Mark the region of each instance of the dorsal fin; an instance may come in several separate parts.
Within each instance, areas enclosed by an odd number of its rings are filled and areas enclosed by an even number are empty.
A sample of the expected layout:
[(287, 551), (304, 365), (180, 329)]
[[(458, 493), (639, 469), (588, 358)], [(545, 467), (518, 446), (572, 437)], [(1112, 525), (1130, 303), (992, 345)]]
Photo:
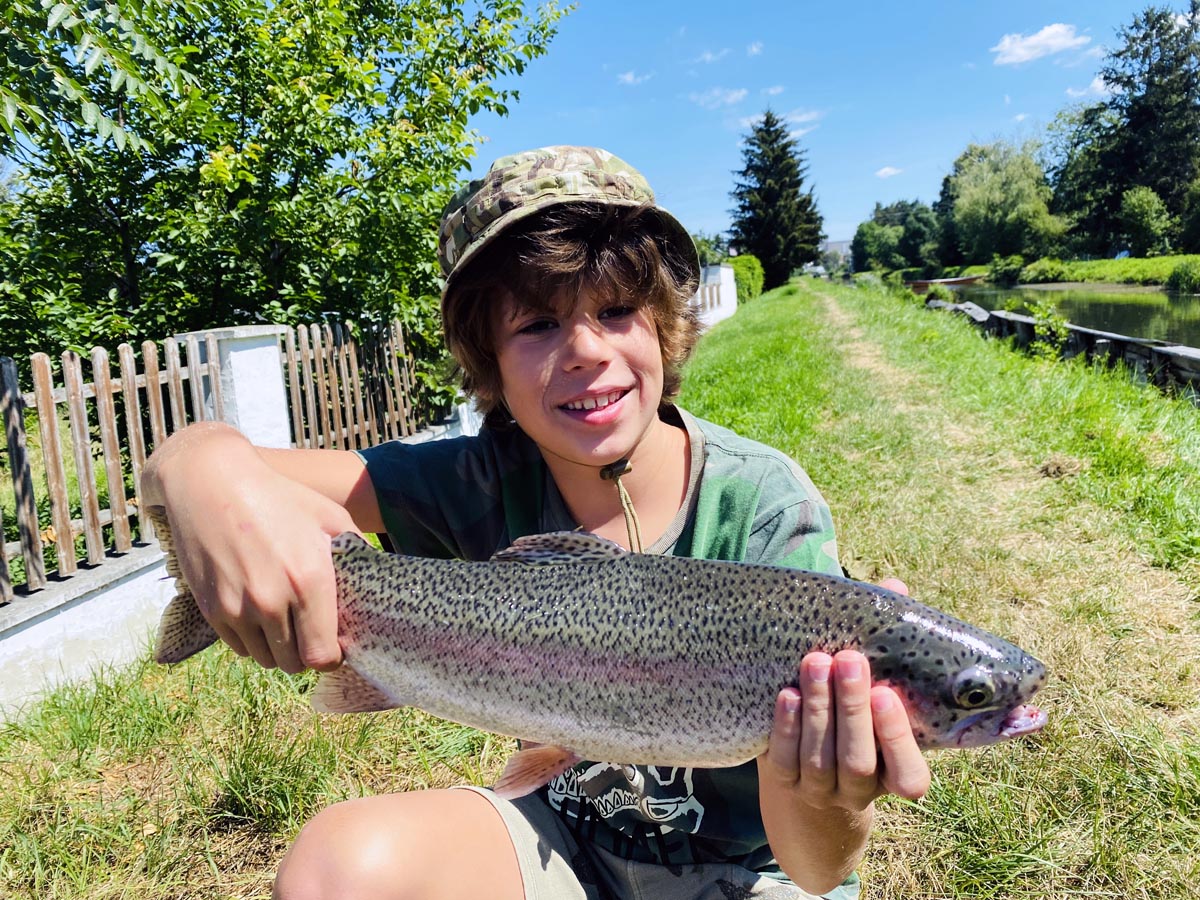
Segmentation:
[(494, 554), (491, 560), (497, 562), (518, 562), (530, 565), (550, 565), (585, 562), (598, 562), (616, 560), (628, 553), (621, 546), (607, 539), (588, 532), (576, 531), (560, 531), (518, 538), (511, 546)]

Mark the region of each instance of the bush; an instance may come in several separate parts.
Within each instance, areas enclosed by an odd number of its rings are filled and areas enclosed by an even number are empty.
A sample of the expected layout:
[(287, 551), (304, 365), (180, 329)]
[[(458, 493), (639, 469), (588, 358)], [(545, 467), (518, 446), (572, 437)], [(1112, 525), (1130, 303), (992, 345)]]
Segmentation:
[(1190, 294), (1200, 293), (1200, 260), (1188, 259), (1178, 264), (1171, 272), (1166, 282), (1166, 288), (1170, 291), (1179, 293)]
[(1035, 261), (1024, 267), (1019, 274), (1019, 281), (1023, 283), (1052, 283), (1069, 281), (1068, 270), (1062, 261), (1054, 258), (1044, 258)]
[(993, 256), (992, 262), (989, 268), (989, 280), (994, 284), (1002, 286), (1013, 286), (1019, 281), (1021, 273), (1024, 267), (1024, 258), (1018, 254), (1002, 258), (998, 255)]
[(950, 303), (957, 302), (953, 290), (942, 284), (931, 284), (924, 296), (924, 300), (938, 300)]
[(737, 300), (739, 305), (758, 297), (762, 292), (764, 281), (764, 270), (762, 264), (755, 256), (748, 254), (740, 254), (728, 260), (734, 271)]

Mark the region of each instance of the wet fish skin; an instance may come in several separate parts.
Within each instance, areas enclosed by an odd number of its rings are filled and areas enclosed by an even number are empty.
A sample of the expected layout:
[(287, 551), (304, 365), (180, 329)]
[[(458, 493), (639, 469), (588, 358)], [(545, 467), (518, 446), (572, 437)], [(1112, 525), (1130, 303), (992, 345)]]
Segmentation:
[[(349, 712), (413, 705), (447, 719), (547, 746), (515, 757), (517, 791), (530, 790), (581, 758), (632, 764), (723, 766), (744, 762), (765, 750), (778, 691), (796, 680), (797, 663), (810, 650), (860, 649), (870, 661), (874, 682), (891, 684), (903, 698), (920, 747), (978, 746), (1039, 729), (1047, 717), (1027, 702), (1046, 680), (1043, 664), (1010, 643), (907, 597), (873, 585), (789, 568), (634, 554), (591, 534), (562, 533), (524, 538), (488, 562), (449, 561), (382, 554), (351, 533), (333, 539), (344, 666), (319, 681), (312, 704), (324, 711)], [(159, 641), (159, 661), (177, 661), (217, 638), (195, 608), (184, 603), (164, 614)]]

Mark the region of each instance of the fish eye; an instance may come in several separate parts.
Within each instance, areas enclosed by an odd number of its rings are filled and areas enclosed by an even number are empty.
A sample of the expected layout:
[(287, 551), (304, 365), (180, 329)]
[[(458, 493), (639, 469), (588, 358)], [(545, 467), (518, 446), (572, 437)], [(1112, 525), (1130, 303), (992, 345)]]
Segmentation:
[(971, 667), (959, 673), (955, 680), (953, 687), (953, 697), (956, 704), (962, 709), (975, 709), (986, 706), (991, 703), (995, 695), (995, 688), (991, 674), (988, 670), (980, 667)]

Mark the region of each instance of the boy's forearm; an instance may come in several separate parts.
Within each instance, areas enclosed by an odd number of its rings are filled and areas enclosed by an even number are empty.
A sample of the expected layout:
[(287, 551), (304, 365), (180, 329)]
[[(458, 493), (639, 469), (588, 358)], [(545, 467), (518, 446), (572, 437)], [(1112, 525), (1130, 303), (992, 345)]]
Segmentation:
[(852, 812), (841, 808), (780, 810), (772, 827), (768, 826), (768, 839), (777, 862), (790, 879), (805, 891), (818, 895), (830, 891), (845, 881), (858, 865), (865, 851), (873, 820), (873, 805), (860, 812)]
[(151, 454), (143, 471), (140, 483), (143, 503), (149, 506), (163, 506), (167, 501), (166, 486), (176, 467), (186, 466), (191, 469), (203, 456), (219, 454), (226, 457), (245, 452), (247, 460), (257, 456), (255, 449), (246, 437), (232, 427), (220, 422), (203, 422), (193, 424), (172, 435)]
[(207, 488), (216, 495), (232, 487), (242, 475), (256, 480), (263, 472), (263, 466), (330, 499), (347, 510), (360, 530), (378, 532), (383, 530), (382, 518), (374, 490), (362, 460), (351, 451), (259, 448), (234, 428), (221, 422), (194, 423), (171, 436), (148, 460), (141, 482), (143, 502), (148, 506), (165, 506), (169, 500), (168, 489), (172, 479), (201, 478), (208, 480)]

